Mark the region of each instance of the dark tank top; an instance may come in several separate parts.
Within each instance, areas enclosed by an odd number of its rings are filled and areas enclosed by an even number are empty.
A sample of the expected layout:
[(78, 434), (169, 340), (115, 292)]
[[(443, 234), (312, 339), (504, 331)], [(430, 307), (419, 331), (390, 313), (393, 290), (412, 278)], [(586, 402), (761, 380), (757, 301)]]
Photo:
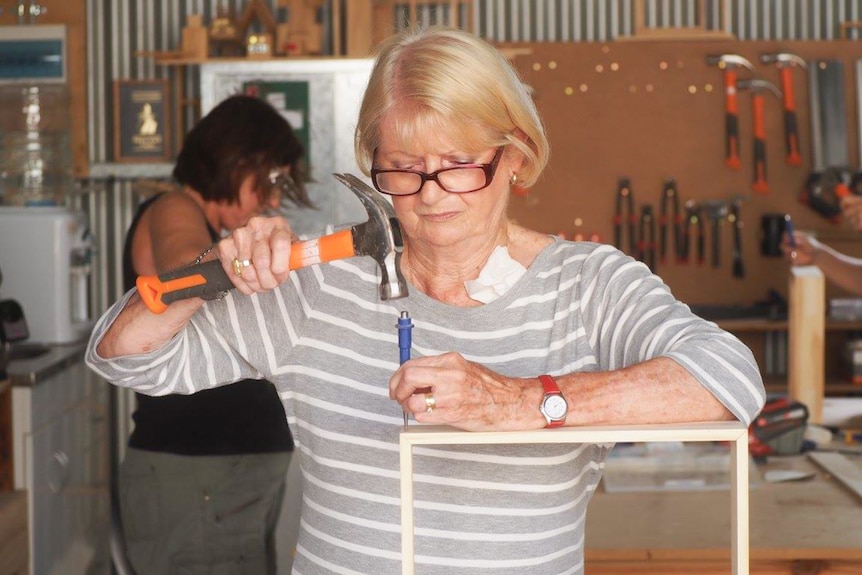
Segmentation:
[[(282, 404), (273, 385), (265, 380), (244, 380), (236, 383), (187, 395), (173, 395), (153, 397), (136, 393), (137, 407), (133, 415), (135, 426), (128, 443), (130, 448), (184, 455), (231, 455), (253, 453), (267, 453), (293, 450), (293, 444)], [(133, 287), (137, 276), (133, 268), (131, 251), (132, 239), (142, 215), (159, 196), (154, 196), (140, 205), (125, 239), (123, 258), (123, 275), (126, 289)], [(209, 232), (214, 242), (218, 239), (218, 233), (209, 226)]]

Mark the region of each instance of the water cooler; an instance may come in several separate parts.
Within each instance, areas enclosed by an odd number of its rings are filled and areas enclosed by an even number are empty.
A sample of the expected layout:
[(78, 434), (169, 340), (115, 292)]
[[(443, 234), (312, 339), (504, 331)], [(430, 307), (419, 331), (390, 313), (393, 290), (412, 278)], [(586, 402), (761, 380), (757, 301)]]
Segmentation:
[(66, 208), (66, 195), (74, 186), (70, 134), (69, 93), (66, 70), (66, 26), (46, 25), (0, 26), (0, 184), (0, 270), (5, 278), (0, 290), (0, 299), (17, 301), (22, 308), (30, 332), (29, 341), (50, 344), (73, 343), (87, 336), (94, 323), (90, 320), (89, 299), (92, 243), (88, 229), (86, 215)]
[(0, 292), (0, 299), (13, 299), (21, 304), (30, 332), (29, 341), (53, 344), (72, 343), (88, 336), (93, 326), (89, 304), (90, 284), (93, 244), (85, 213), (72, 211), (62, 207), (0, 207), (0, 268), (4, 277)]

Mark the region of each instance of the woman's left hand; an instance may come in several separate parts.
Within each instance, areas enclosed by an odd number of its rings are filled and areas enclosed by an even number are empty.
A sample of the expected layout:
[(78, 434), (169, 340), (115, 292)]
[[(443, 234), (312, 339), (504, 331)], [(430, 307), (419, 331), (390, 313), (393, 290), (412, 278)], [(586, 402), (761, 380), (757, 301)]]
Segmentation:
[(544, 427), (545, 422), (539, 411), (543, 391), (538, 379), (510, 378), (494, 372), (478, 364), (468, 361), (458, 353), (451, 352), (440, 355), (412, 359), (406, 362), (395, 372), (390, 380), (390, 398), (401, 404), (404, 410), (413, 414), (417, 422), (449, 425), (469, 431), (514, 430), (534, 429)]

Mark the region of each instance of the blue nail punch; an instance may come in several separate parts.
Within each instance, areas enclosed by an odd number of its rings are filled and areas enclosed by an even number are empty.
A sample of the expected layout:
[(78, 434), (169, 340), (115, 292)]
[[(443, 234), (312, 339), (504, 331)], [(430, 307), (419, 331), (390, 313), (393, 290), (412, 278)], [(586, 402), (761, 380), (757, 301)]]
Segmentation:
[[(412, 345), (412, 333), (413, 323), (407, 311), (402, 311), (397, 323), (398, 333), (398, 339), (400, 355), (400, 363), (402, 364), (410, 359), (410, 352)], [(408, 413), (403, 410), (404, 426), (405, 430), (408, 426)]]

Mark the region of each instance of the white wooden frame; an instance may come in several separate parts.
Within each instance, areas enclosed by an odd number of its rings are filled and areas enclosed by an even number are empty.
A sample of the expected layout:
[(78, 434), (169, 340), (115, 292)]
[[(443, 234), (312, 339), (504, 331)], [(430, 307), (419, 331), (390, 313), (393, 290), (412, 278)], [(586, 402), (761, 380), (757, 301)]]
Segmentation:
[(749, 563), (748, 429), (742, 422), (709, 422), (703, 423), (648, 425), (570, 427), (516, 432), (467, 432), (444, 426), (415, 425), (400, 433), (402, 560), (402, 575), (413, 575), (415, 567), (413, 485), (413, 445), (452, 445), (558, 443), (666, 442), (673, 441), (696, 442), (729, 441), (731, 446), (731, 539), (732, 573), (736, 575), (749, 575)]

